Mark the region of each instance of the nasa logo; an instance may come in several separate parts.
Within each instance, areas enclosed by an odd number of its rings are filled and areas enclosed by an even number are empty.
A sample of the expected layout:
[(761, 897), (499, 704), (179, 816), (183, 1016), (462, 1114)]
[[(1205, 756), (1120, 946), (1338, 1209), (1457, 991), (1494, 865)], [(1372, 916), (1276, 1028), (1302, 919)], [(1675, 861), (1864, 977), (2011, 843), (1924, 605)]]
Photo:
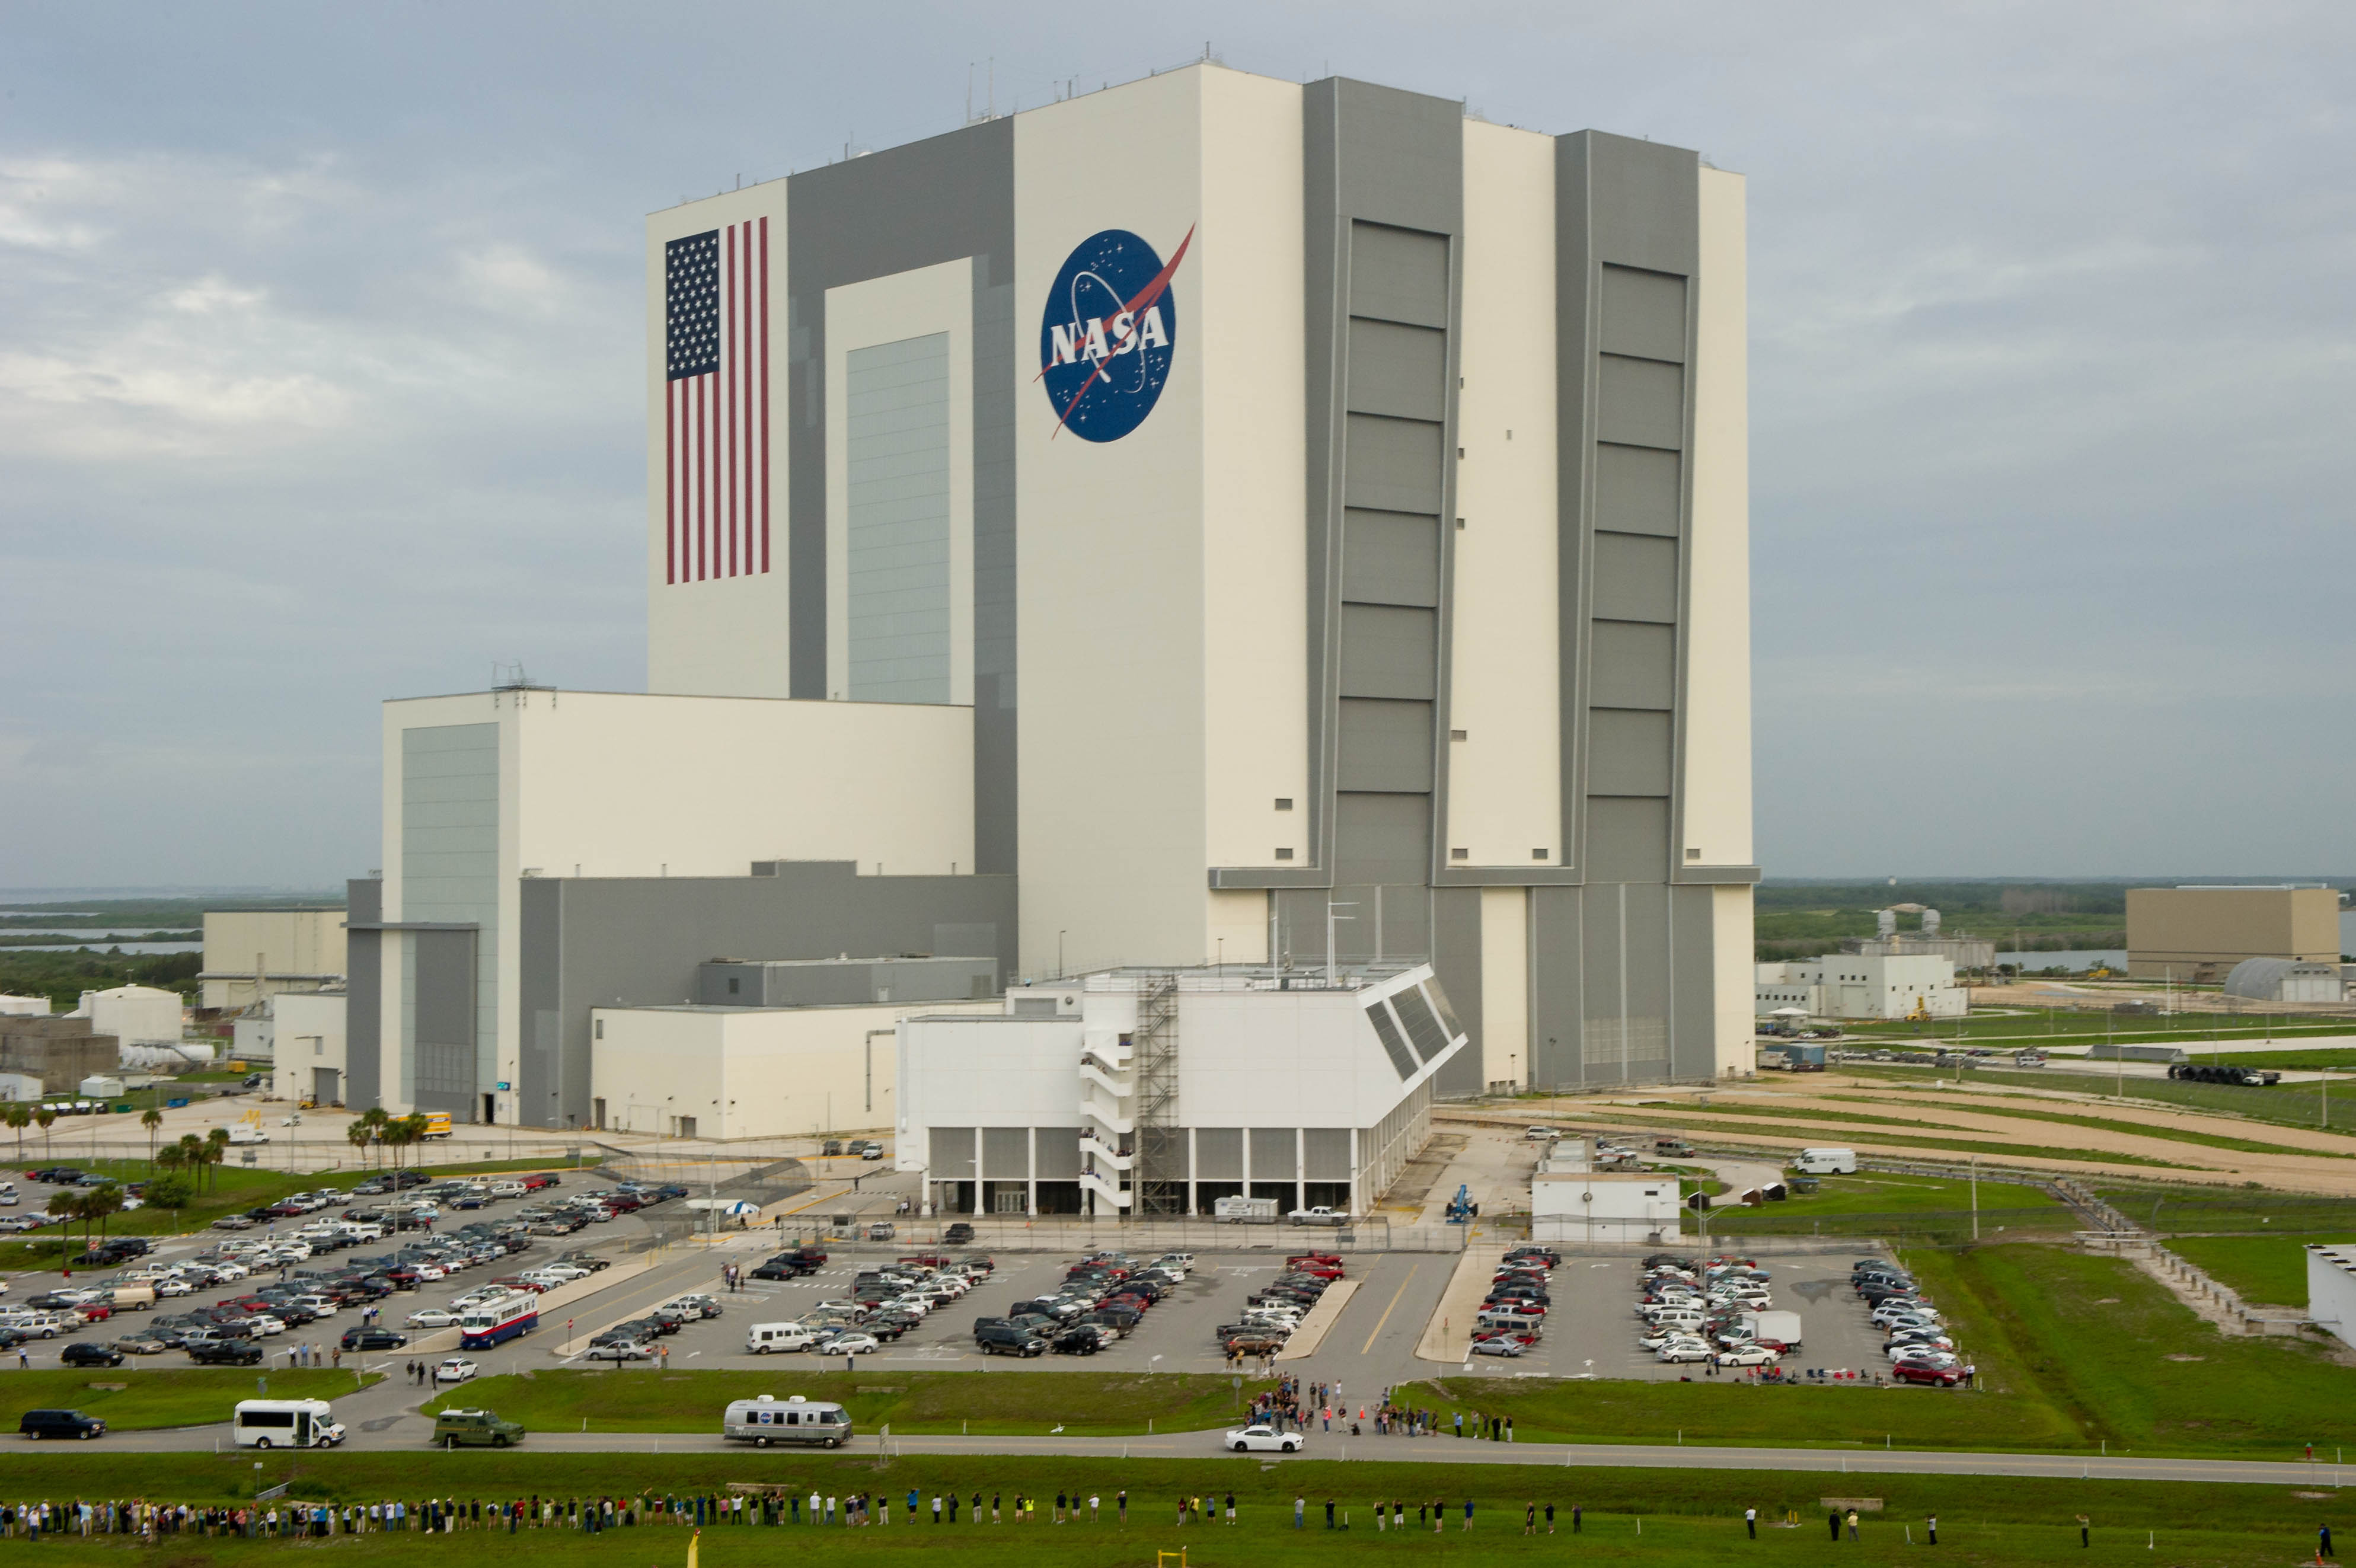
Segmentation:
[(1083, 241), (1067, 256), (1051, 288), (1041, 327), (1039, 378), (1058, 417), (1056, 433), (1066, 428), (1088, 442), (1108, 443), (1128, 435), (1144, 421), (1157, 402), (1174, 361), (1179, 314), (1171, 283), (1191, 243), (1192, 228), (1166, 265), (1143, 238), (1124, 229), (1104, 229)]

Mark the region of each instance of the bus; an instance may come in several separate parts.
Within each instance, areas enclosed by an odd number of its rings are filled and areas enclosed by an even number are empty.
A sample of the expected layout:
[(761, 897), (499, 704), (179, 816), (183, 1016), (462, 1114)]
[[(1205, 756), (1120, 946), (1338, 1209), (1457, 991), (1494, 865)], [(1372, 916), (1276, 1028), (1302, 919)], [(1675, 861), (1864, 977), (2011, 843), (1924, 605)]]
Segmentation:
[(723, 1438), (753, 1442), (757, 1447), (784, 1443), (837, 1447), (853, 1435), (851, 1417), (840, 1403), (810, 1401), (799, 1394), (780, 1402), (772, 1394), (762, 1394), (757, 1399), (732, 1401), (723, 1415)]
[(485, 1349), (531, 1331), (539, 1323), (538, 1295), (530, 1292), (516, 1292), (466, 1310), (459, 1321), (462, 1349)]
[(282, 1446), (319, 1449), (337, 1445), (346, 1438), (346, 1428), (333, 1418), (330, 1405), (326, 1401), (255, 1399), (238, 1402), (233, 1413), (233, 1434), (237, 1445), (264, 1449)]

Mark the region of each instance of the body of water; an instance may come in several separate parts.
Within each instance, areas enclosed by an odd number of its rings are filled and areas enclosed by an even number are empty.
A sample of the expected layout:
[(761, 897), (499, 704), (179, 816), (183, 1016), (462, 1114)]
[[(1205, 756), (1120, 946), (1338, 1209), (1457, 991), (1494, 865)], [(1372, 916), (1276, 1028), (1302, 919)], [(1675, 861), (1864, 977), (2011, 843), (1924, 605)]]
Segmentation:
[(98, 952), (108, 952), (119, 947), (125, 955), (142, 955), (200, 953), (204, 944), (200, 941), (178, 942), (120, 942), (94, 939), (90, 941), (60, 944), (11, 944), (0, 947), (0, 955), (12, 952), (73, 952), (87, 947)]

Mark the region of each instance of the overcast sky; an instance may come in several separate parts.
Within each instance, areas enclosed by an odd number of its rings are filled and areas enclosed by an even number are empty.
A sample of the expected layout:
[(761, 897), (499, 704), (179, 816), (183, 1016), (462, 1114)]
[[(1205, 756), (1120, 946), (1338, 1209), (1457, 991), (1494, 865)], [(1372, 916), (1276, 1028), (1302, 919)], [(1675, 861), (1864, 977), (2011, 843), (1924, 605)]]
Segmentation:
[(1033, 5), (46, 5), (7, 0), (0, 22), (0, 886), (208, 883), (323, 886), (377, 864), (379, 699), (484, 687), (498, 659), (568, 688), (643, 688), (642, 214), (691, 195), (955, 128), (973, 63), (993, 58), (1001, 109), (1215, 52), (1230, 66), (1297, 80), (1336, 72), (1462, 99), (1491, 119), (1558, 133), (1592, 126), (1686, 145), (1750, 177), (1758, 851), (1769, 875), (2305, 873), (2356, 863), (2347, 700), (2356, 481), (2354, 10), (2344, 5), (1253, 4), (1145, 10)]

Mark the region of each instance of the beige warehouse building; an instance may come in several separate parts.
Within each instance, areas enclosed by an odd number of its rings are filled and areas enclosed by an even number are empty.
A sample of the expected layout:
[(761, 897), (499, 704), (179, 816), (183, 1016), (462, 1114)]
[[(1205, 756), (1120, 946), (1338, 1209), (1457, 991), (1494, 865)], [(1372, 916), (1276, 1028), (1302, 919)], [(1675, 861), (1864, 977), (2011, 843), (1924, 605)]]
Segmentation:
[(2199, 983), (2222, 982), (2237, 964), (2251, 958), (2273, 958), (2337, 964), (2340, 954), (2340, 894), (2328, 887), (2269, 886), (2187, 886), (2129, 890), (2126, 895), (2129, 970), (2132, 977)]

